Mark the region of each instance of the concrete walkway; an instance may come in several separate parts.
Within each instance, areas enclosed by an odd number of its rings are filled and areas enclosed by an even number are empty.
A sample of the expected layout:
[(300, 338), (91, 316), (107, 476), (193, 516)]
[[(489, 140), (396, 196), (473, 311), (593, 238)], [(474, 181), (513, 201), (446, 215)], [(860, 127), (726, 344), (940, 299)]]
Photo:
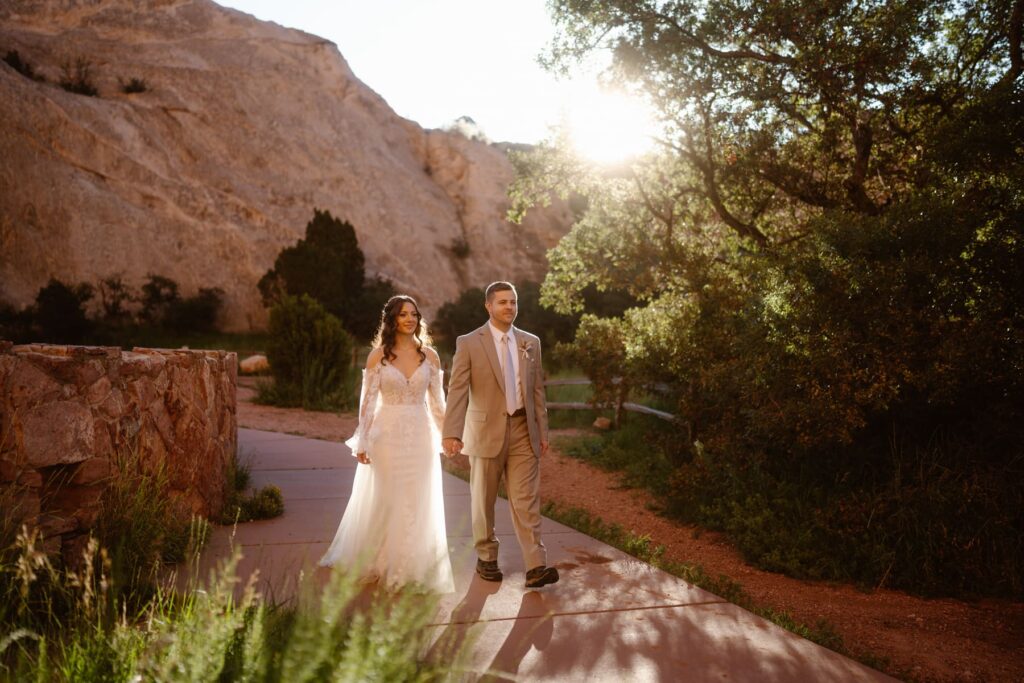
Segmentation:
[[(460, 632), (477, 623), (471, 661), (474, 670), (502, 670), (523, 681), (880, 681), (893, 679), (790, 633), (732, 604), (561, 524), (545, 519), (543, 530), (550, 563), (560, 568), (561, 582), (538, 591), (524, 590), (524, 569), (505, 500), (498, 499), (497, 532), (501, 541), (500, 564), (506, 579), (499, 585), (475, 577), (469, 519), (469, 488), (466, 482), (445, 473), (443, 485), (456, 592), (443, 598), (436, 628)], [(278, 485), (284, 494), (286, 510), (281, 518), (239, 525), (233, 542), (244, 552), (238, 571), (243, 580), (258, 567), (261, 587), (275, 600), (292, 596), (302, 569), (308, 574), (333, 537), (351, 490), (356, 462), (343, 444), (271, 432), (239, 429), (240, 458), (251, 466), (253, 486)], [(217, 528), (201, 563), (206, 566), (229, 551), (231, 528)]]

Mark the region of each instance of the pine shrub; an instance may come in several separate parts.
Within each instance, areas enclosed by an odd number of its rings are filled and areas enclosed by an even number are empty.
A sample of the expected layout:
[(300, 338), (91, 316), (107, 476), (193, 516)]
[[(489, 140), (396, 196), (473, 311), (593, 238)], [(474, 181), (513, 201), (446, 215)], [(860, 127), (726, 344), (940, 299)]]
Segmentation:
[(354, 344), (352, 336), (343, 329), (340, 321), (309, 295), (298, 297), (285, 295), (271, 309), (267, 356), (274, 382), (273, 397), (275, 403), (297, 405), (312, 409), (322, 409), (345, 406), (349, 401), (350, 368)]

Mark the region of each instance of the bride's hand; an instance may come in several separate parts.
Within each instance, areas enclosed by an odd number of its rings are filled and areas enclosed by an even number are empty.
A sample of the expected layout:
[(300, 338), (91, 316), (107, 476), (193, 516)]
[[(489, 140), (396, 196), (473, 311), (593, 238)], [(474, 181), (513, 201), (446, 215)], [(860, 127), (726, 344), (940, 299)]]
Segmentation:
[(364, 464), (370, 464), (370, 461), (365, 452), (357, 453), (357, 459), (359, 463)]

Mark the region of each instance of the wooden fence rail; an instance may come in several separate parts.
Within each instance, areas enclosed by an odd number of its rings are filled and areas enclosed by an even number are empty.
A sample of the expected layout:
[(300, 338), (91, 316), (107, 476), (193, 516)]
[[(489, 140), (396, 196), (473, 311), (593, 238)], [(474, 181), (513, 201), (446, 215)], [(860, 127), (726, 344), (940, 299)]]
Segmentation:
[[(620, 407), (624, 410), (651, 415), (674, 423), (677, 419), (675, 415), (639, 404), (630, 402), (623, 402)], [(585, 402), (547, 402), (547, 408), (552, 409), (585, 410), (591, 410), (595, 406)], [(545, 387), (560, 386), (591, 385), (591, 380), (584, 378), (572, 378), (568, 379), (547, 380), (544, 383)]]

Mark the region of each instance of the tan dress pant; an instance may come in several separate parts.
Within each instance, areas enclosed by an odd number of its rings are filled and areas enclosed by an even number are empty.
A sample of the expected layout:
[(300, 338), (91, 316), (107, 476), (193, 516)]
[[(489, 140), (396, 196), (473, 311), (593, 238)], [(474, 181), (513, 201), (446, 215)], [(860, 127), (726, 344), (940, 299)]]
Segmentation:
[(504, 478), (514, 529), (521, 548), (527, 570), (546, 564), (546, 550), (540, 535), (541, 520), (539, 488), (540, 482), (539, 458), (532, 449), (526, 417), (506, 417), (507, 424), (503, 446), (496, 458), (471, 457), (471, 513), (474, 543), (479, 559), (486, 561), (497, 561), (499, 542), (494, 533), (494, 509), (500, 481)]

